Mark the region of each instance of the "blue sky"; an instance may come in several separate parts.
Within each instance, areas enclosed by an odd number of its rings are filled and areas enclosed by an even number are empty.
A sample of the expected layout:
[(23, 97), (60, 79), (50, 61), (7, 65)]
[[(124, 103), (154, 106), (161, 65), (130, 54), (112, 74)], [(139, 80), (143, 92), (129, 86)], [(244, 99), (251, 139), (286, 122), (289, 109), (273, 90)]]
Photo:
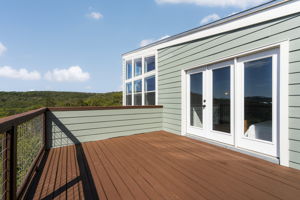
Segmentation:
[(164, 37), (176, 34), (231, 14), (262, 3), (267, 0), (140, 0), (117, 1), (91, 0), (8, 0), (0, 0), (0, 91), (27, 91), (34, 90), (39, 91), (43, 90), (66, 91), (101, 92), (117, 91), (121, 90), (121, 54)]

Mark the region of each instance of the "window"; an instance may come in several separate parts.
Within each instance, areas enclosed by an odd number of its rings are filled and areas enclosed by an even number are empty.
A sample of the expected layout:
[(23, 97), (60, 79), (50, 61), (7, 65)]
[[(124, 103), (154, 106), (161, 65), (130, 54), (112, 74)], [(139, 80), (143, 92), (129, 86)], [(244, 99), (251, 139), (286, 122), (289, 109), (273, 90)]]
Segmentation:
[(153, 76), (145, 78), (145, 105), (155, 105), (155, 76)]
[(144, 64), (145, 68), (144, 69), (145, 73), (151, 71), (155, 70), (155, 56), (150, 56), (152, 57), (146, 57), (144, 60)]
[(203, 128), (203, 103), (202, 105), (203, 99), (203, 73), (201, 72), (199, 73), (198, 73), (190, 75), (190, 125), (193, 126)]
[(126, 105), (132, 105), (132, 83), (130, 82), (131, 83), (127, 83), (126, 86)]
[(230, 110), (231, 112), (230, 106), (231, 102), (230, 101), (230, 79), (231, 81), (230, 72), (230, 66), (212, 70), (213, 76), (213, 113), (212, 111), (213, 117), (213, 130), (229, 133), (230, 133), (230, 125), (231, 125), (230, 121), (231, 115)]
[(126, 79), (128, 79), (132, 78), (132, 61), (126, 61)]
[(246, 137), (248, 137), (272, 142), (272, 57), (271, 57), (261, 59), (247, 62), (244, 63), (244, 133)]
[(138, 76), (142, 74), (142, 60), (140, 57), (139, 59), (135, 59), (134, 62), (134, 70), (135, 76)]
[(134, 105), (142, 105), (142, 80), (137, 80), (135, 81), (134, 82)]
[(126, 76), (124, 90), (125, 90), (124, 95), (126, 96), (124, 99), (126, 105), (156, 105), (156, 77), (155, 73), (156, 67), (156, 63), (153, 51), (149, 56), (143, 56), (126, 60), (126, 65), (125, 70)]

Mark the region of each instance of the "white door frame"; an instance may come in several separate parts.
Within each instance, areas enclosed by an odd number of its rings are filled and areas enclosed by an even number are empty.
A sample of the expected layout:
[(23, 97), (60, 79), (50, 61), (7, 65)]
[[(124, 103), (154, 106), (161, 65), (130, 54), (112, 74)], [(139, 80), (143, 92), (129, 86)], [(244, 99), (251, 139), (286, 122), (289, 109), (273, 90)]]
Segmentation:
[[(280, 165), (289, 166), (289, 141), (288, 132), (289, 134), (288, 123), (289, 108), (288, 106), (289, 98), (288, 94), (289, 72), (289, 39), (284, 41), (278, 42), (265, 46), (260, 47), (229, 56), (205, 63), (201, 66), (205, 66), (221, 62), (232, 59), (236, 62), (238, 57), (246, 56), (248, 55), (270, 50), (270, 49), (279, 48), (279, 73), (278, 77), (280, 81), (279, 82), (278, 91), (279, 89), (278, 106), (278, 129), (279, 135), (278, 139)], [(192, 69), (199, 68), (200, 66), (195, 67), (188, 67), (181, 70), (181, 81), (182, 85), (181, 92), (181, 135), (187, 135), (187, 76), (187, 72)], [(234, 124), (234, 130), (237, 130), (237, 123)], [(234, 87), (237, 87), (239, 83), (234, 82)], [(235, 119), (237, 116), (237, 112), (235, 109)], [(235, 142), (235, 146), (237, 149), (237, 142)], [(237, 141), (238, 137), (235, 137), (235, 141)], [(260, 156), (264, 155), (258, 154)]]
[[(279, 143), (278, 145), (279, 128), (278, 123), (279, 121), (277, 116), (279, 104), (278, 103), (278, 94), (279, 82), (277, 78), (278, 74), (279, 62), (279, 49), (277, 48), (275, 49), (269, 50), (237, 58), (237, 64), (235, 68), (236, 72), (236, 78), (238, 87), (236, 89), (236, 106), (235, 104), (237, 116), (236, 119), (237, 127), (236, 132), (237, 142), (237, 146), (243, 148), (261, 153), (275, 157), (279, 157)], [(244, 63), (270, 57), (272, 58), (272, 120), (272, 142), (268, 141), (251, 138), (244, 136), (244, 82)]]

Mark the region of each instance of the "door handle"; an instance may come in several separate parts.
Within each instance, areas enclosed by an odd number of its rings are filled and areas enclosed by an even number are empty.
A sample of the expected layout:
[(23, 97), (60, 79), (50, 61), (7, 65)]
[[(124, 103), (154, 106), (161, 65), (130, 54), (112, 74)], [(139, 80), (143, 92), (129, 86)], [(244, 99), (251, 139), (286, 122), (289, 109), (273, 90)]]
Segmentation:
[(207, 107), (205, 106), (207, 105), (202, 105), (203, 108)]

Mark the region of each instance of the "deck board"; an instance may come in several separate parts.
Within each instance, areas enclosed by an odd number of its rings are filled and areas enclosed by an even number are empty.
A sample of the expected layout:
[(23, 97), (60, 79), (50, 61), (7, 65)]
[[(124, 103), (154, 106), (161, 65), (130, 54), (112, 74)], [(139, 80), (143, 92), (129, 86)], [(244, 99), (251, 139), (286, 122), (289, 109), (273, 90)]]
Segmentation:
[(155, 132), (84, 143), (50, 150), (37, 184), (31, 186), (28, 192), (36, 199), (99, 199), (104, 200), (127, 199), (166, 199), (203, 199), (207, 200), (228, 199), (298, 199), (300, 195), (300, 171), (278, 165), (256, 158), (199, 141), (165, 132)]

